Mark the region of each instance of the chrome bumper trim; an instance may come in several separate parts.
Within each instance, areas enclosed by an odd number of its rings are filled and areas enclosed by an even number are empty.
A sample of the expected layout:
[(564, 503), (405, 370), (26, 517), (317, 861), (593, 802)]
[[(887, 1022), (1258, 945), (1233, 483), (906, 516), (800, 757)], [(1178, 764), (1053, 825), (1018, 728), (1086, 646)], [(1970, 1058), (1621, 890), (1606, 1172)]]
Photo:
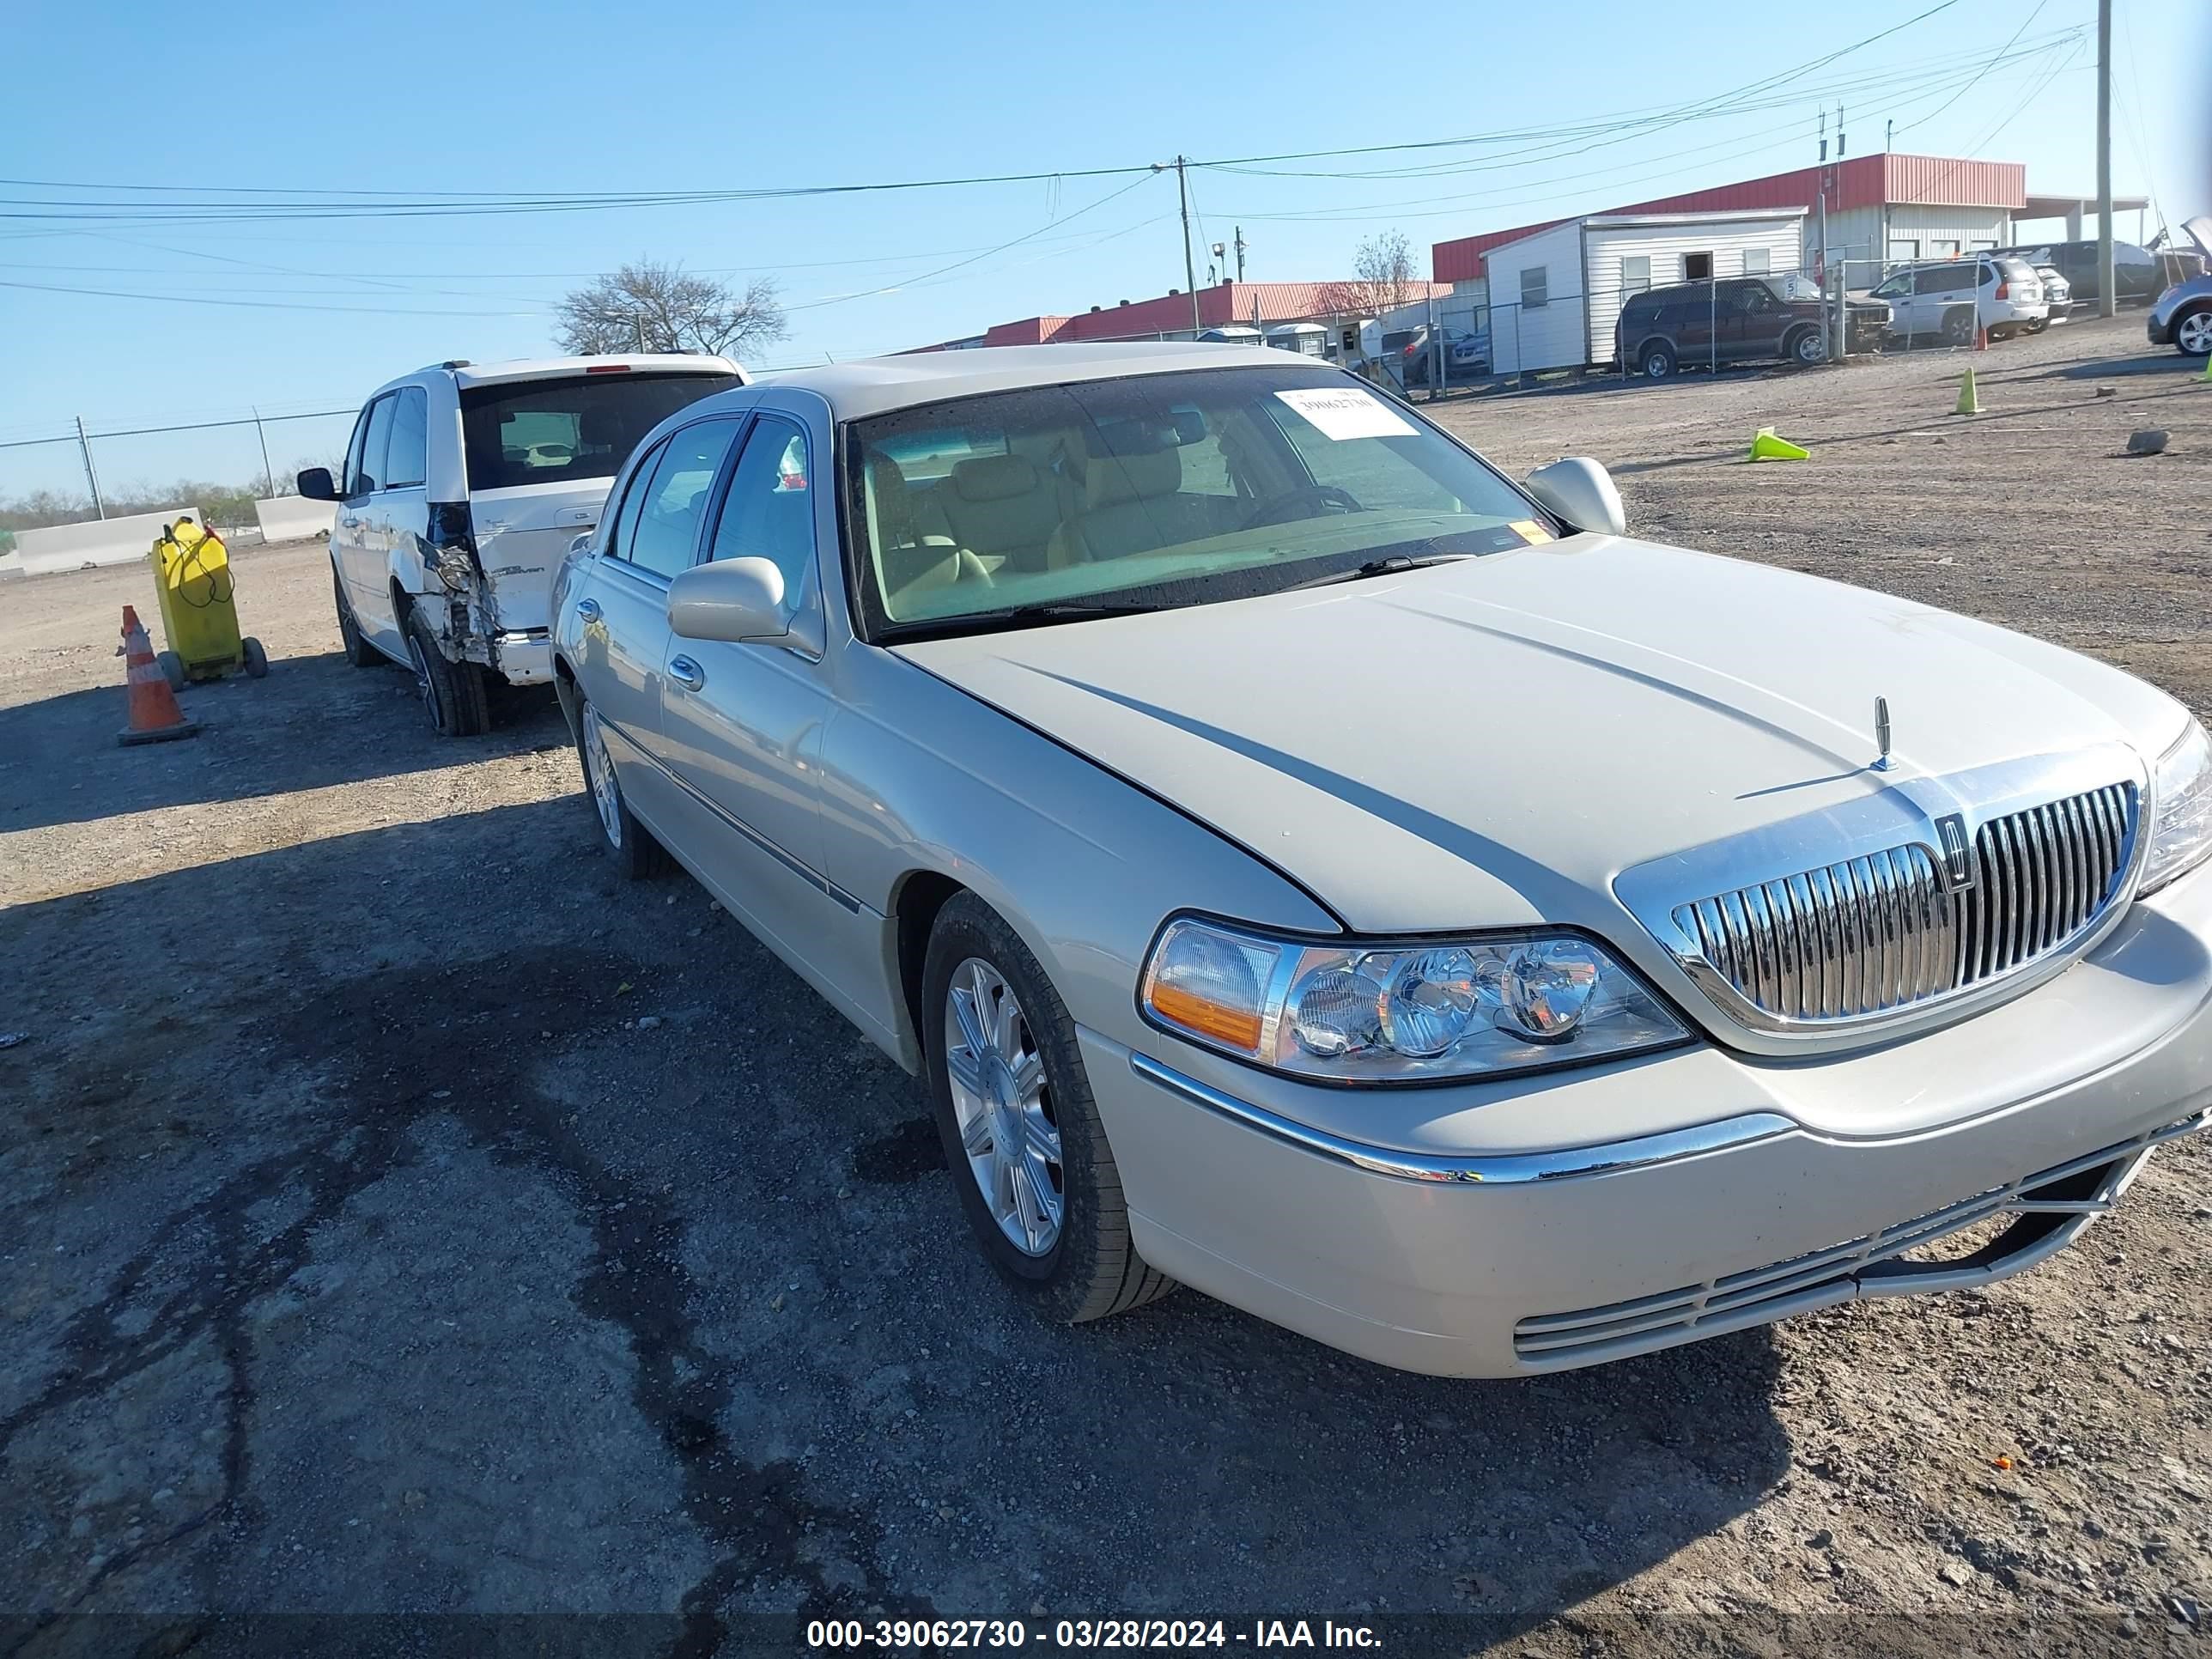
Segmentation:
[(1414, 1153), (1352, 1141), (1289, 1120), (1205, 1085), (1143, 1054), (1132, 1052), (1129, 1063), (1133, 1074), (1204, 1109), (1301, 1149), (1374, 1174), (1416, 1182), (1510, 1186), (1607, 1174), (1702, 1156), (1800, 1132), (1798, 1125), (1781, 1114), (1757, 1111), (1692, 1127), (1615, 1142), (1535, 1152), (1449, 1156)]

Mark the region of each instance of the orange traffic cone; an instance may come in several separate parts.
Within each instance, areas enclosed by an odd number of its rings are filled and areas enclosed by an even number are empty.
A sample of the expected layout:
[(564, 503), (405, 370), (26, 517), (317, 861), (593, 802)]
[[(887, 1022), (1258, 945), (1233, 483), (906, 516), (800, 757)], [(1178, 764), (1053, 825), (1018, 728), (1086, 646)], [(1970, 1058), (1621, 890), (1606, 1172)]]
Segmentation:
[(1989, 334), (1986, 327), (1978, 325), (1972, 349), (1978, 352), (1990, 350), (1990, 347)]
[(154, 654), (148, 635), (133, 607), (126, 605), (123, 616), (123, 653), (126, 658), (127, 726), (118, 733), (118, 742), (126, 745), (161, 741), (195, 735), (200, 729), (197, 722), (186, 719)]

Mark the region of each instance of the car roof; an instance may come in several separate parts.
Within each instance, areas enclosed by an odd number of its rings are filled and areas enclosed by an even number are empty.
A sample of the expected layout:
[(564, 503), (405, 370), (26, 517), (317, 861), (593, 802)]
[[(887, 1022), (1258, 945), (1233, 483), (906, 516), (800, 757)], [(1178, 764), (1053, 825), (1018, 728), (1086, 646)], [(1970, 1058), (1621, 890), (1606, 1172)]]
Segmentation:
[(1244, 343), (1146, 342), (976, 348), (922, 351), (762, 374), (761, 386), (808, 390), (824, 398), (836, 421), (848, 421), (960, 397), (1067, 383), (1189, 370), (1296, 367), (1313, 371), (1328, 367), (1312, 356)]

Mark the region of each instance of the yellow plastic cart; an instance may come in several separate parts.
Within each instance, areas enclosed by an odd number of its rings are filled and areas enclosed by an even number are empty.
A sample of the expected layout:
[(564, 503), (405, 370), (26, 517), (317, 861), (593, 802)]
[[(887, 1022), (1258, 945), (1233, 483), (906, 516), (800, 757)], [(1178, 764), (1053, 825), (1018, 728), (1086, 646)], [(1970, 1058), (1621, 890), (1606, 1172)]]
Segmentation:
[(258, 639), (240, 635), (234, 602), (234, 581), (223, 542), (216, 532), (182, 516), (153, 542), (151, 556), (164, 634), (168, 647), (156, 659), (173, 689), (181, 689), (188, 680), (214, 680), (240, 668), (251, 678), (262, 678), (269, 671), (265, 652)]

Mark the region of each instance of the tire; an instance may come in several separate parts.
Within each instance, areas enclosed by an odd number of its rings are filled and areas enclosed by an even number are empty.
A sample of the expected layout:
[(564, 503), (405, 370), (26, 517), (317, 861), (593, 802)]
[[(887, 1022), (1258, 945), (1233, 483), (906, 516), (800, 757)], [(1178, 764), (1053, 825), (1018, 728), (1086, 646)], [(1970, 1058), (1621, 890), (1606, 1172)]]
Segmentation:
[(186, 684), (186, 673), (180, 656), (173, 650), (164, 650), (156, 654), (156, 662), (173, 693), (183, 691)]
[(665, 874), (673, 867), (673, 860), (648, 830), (638, 823), (628, 807), (603, 737), (596, 709), (579, 695), (576, 724), (579, 758), (583, 775), (586, 805), (592, 809), (604, 844), (626, 880), (645, 880)]
[(427, 716), (440, 736), (456, 738), (479, 735), (489, 727), (489, 717), (483, 673), (476, 664), (448, 662), (418, 607), (410, 607), (404, 626), (410, 659)]
[(361, 632), (357, 621), (337, 572), (333, 566), (334, 601), (344, 658), (354, 668), (366, 668), (378, 665), (387, 659), (374, 647), (369, 645)]
[(1825, 363), (1828, 356), (1825, 337), (1821, 331), (1808, 326), (1796, 332), (1785, 345), (1784, 356), (1802, 366), (1814, 366)]
[[(1072, 1018), (1046, 974), (1012, 927), (973, 894), (960, 893), (947, 902), (933, 927), (924, 971), (922, 1032), (938, 1125), (960, 1202), (981, 1248), (1006, 1281), (1040, 1315), (1060, 1322), (1078, 1323), (1137, 1308), (1176, 1289), (1176, 1282), (1143, 1261), (1133, 1246), (1120, 1177), (1082, 1064)], [(996, 1160), (1000, 1125), (1019, 1125), (1022, 1152), (1002, 1166)], [(1029, 1231), (1029, 1219), (1048, 1217), (1054, 1195), (1059, 1203), (1048, 1238)], [(954, 1064), (979, 1082), (963, 1088), (966, 1106), (955, 1099)], [(987, 1016), (971, 1023), (962, 1012), (955, 993)], [(1048, 1196), (1024, 1207), (1018, 1195), (1024, 1190)], [(1011, 997), (1016, 1017), (1000, 1020)]]
[(1677, 357), (1673, 347), (1664, 341), (1654, 341), (1644, 346), (1638, 361), (1641, 371), (1645, 378), (1654, 380), (1663, 380), (1672, 377), (1677, 368)]
[(1965, 346), (1972, 344), (1975, 334), (1975, 313), (1970, 309), (1961, 307), (1947, 312), (1942, 321), (1942, 337), (1947, 345)]
[(2212, 354), (2212, 306), (2202, 306), (2176, 316), (2172, 325), (2172, 337), (2178, 351), (2186, 356), (2205, 356)]
[(269, 671), (269, 662), (264, 647), (257, 637), (247, 636), (241, 641), (241, 656), (244, 671), (249, 678), (257, 679), (265, 678)]

